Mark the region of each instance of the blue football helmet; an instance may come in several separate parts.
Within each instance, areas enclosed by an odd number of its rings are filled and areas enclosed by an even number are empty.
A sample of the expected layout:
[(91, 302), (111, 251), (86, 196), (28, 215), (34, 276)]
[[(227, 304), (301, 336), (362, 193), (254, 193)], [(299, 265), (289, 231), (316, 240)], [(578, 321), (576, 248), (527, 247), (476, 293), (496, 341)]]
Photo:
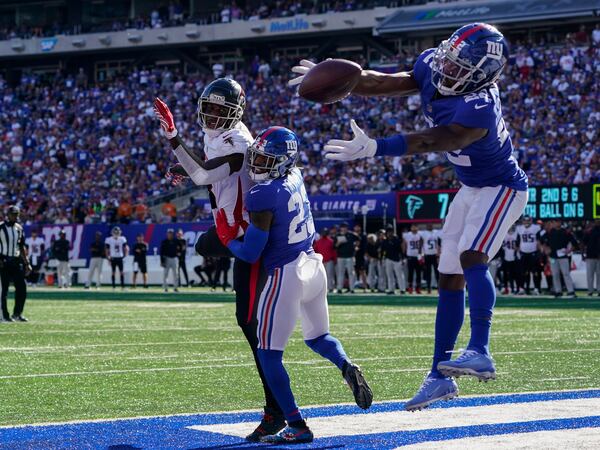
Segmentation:
[(507, 62), (509, 51), (507, 42), (503, 35), (493, 26), (483, 23), (473, 23), (462, 27), (455, 31), (448, 40), (444, 40), (435, 50), (431, 66), (432, 72), (432, 83), (442, 95), (460, 95), (475, 92), (495, 82), (499, 77)]
[(298, 150), (299, 142), (298, 138), (294, 132), (284, 127), (278, 126), (274, 126), (260, 132), (254, 142), (248, 149), (248, 169), (250, 178), (254, 181), (259, 182), (279, 178), (286, 175), (296, 164), (299, 157)]

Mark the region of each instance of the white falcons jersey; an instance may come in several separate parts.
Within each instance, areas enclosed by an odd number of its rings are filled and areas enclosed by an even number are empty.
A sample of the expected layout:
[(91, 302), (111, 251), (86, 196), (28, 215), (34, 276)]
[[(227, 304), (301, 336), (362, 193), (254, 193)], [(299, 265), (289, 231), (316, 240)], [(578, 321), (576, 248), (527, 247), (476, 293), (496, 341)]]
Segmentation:
[(109, 256), (112, 258), (124, 258), (125, 254), (124, 248), (127, 243), (126, 238), (123, 236), (113, 237), (115, 236), (110, 236), (105, 239), (105, 243), (109, 248)]
[[(229, 224), (232, 225), (236, 222), (244, 221), (249, 224), (249, 217), (243, 203), (245, 195), (255, 183), (249, 177), (246, 164), (246, 159), (240, 171), (235, 172), (223, 179), (212, 184), (210, 190), (215, 204), (213, 204), (213, 216), (216, 216), (217, 211), (221, 209), (225, 211)], [(224, 156), (237, 153), (246, 154), (247, 147), (253, 143), (253, 138), (246, 126), (240, 121), (235, 128), (239, 130), (243, 136), (247, 138), (247, 143), (228, 143), (216, 145), (219, 141), (205, 133), (204, 138), (204, 150), (207, 160), (217, 157)], [(240, 234), (244, 233), (240, 227)]]
[(519, 235), (515, 232), (513, 233), (507, 233), (504, 239), (502, 244), (504, 252), (504, 256), (503, 257), (504, 261), (510, 262), (515, 261), (517, 249), (519, 245)]
[(39, 236), (34, 238), (30, 237), (25, 240), (25, 244), (28, 250), (28, 254), (32, 265), (37, 265), (39, 259), (42, 255), (42, 248), (45, 242), (44, 239)]
[(420, 232), (423, 239), (423, 251), (425, 255), (437, 255), (439, 251), (439, 230), (426, 230)]
[(537, 236), (541, 229), (540, 225), (532, 224), (528, 228), (522, 225), (516, 226), (516, 231), (519, 236), (520, 240), (520, 249), (521, 253), (532, 253), (537, 251)]
[(413, 257), (417, 257), (420, 255), (422, 247), (422, 237), (420, 233), (415, 234), (411, 232), (403, 233), (403, 238), (406, 243), (406, 250), (407, 256)]

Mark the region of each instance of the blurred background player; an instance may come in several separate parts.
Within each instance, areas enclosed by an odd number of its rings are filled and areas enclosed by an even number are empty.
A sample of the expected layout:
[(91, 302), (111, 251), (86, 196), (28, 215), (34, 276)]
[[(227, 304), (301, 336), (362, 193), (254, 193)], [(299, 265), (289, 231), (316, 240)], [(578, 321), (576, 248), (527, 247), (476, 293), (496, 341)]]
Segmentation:
[(249, 174), (257, 183), (246, 196), (246, 207), (250, 214), (250, 224), (245, 233), (243, 242), (237, 239), (239, 224), (230, 226), (223, 210), (217, 215), (217, 227), (220, 239), (237, 257), (252, 263), (262, 256), (269, 275), (268, 281), (260, 296), (258, 321), (259, 359), (268, 382), (284, 413), (288, 426), (277, 435), (262, 436), (261, 441), (271, 443), (296, 443), (311, 442), (314, 436), (303, 419), (291, 390), (289, 377), (282, 363), (283, 352), (295, 327), (297, 319), (301, 318), (304, 341), (311, 349), (337, 366), (353, 392), (357, 405), (364, 409), (370, 408), (372, 393), (359, 368), (350, 361), (338, 340), (329, 334), (329, 322), (327, 300), (327, 278), (321, 256), (313, 251), (312, 245), (315, 229), (301, 172), (296, 166), (298, 159), (298, 139), (292, 131), (283, 127), (272, 127), (261, 132), (248, 151)]
[[(27, 258), (27, 250), (25, 246), (24, 230), (19, 221), (20, 209), (16, 206), (9, 206), (6, 213), (6, 220), (0, 223), (0, 282), (1, 288), (0, 299), (2, 314), (0, 322), (27, 322), (28, 320), (23, 316), (23, 312), (27, 295), (27, 288), (25, 279), (32, 269)], [(12, 317), (8, 314), (7, 296), (10, 282), (14, 283), (15, 291), (15, 303)]]
[(27, 248), (28, 252), (27, 252), (32, 269), (28, 277), (30, 283), (35, 286), (40, 282), (40, 271), (42, 266), (45, 249), (45, 243), (43, 238), (39, 236), (37, 230), (31, 230), (31, 236), (25, 239), (25, 244)]
[(142, 277), (143, 283), (144, 288), (148, 288), (147, 260), (148, 244), (144, 240), (144, 235), (140, 233), (136, 237), (136, 242), (133, 247), (133, 288), (136, 288), (137, 275), (139, 271)]
[(377, 239), (377, 235), (373, 233), (367, 234), (366, 254), (368, 269), (368, 285), (372, 293), (373, 292), (377, 292), (377, 288), (380, 275), (380, 258), (380, 244)]
[(57, 259), (57, 283), (60, 289), (67, 288), (71, 285), (70, 275), (69, 254), (71, 245), (69, 240), (67, 240), (65, 230), (60, 230), (58, 239), (53, 242), (51, 251), (53, 259)]
[(168, 280), (169, 272), (172, 272), (174, 292), (178, 292), (179, 281), (178, 272), (178, 265), (180, 249), (180, 245), (175, 238), (175, 234), (173, 229), (167, 229), (166, 238), (162, 241), (159, 254), (160, 254), (161, 267), (163, 268), (163, 288), (164, 292), (168, 292)]
[(128, 255), (129, 249), (126, 238), (121, 233), (121, 229), (118, 227), (114, 227), (111, 232), (111, 235), (105, 239), (105, 249), (107, 257), (111, 265), (111, 276), (112, 288), (116, 289), (115, 277), (115, 273), (117, 269), (119, 270), (121, 289), (125, 289), (123, 260)]
[(432, 272), (433, 270), (437, 286), (439, 276), (438, 269), (438, 262), (440, 251), (440, 235), (439, 230), (434, 230), (432, 224), (428, 223), (425, 230), (421, 232), (423, 239), (424, 267), (424, 276), (427, 288), (427, 293), (431, 293), (432, 285)]
[(336, 261), (337, 294), (343, 293), (346, 275), (348, 279), (348, 292), (354, 293), (355, 275), (354, 269), (355, 263), (355, 254), (356, 250), (355, 243), (358, 239), (357, 236), (349, 231), (347, 222), (341, 222), (340, 229), (335, 239)]
[(587, 291), (590, 296), (596, 292), (600, 296), (600, 219), (597, 219), (587, 227), (584, 233), (582, 241), (584, 250), (583, 254), (586, 264)]
[(512, 225), (503, 240), (502, 247), (502, 263), (501, 267), (502, 271), (502, 279), (504, 287), (503, 292), (505, 294), (511, 293), (515, 294), (519, 288), (520, 284), (518, 254), (520, 246), (520, 235), (515, 231), (515, 226)]
[(405, 266), (405, 259), (402, 247), (402, 240), (394, 233), (394, 228), (391, 224), (387, 226), (385, 236), (381, 243), (381, 253), (384, 264), (387, 283), (387, 294), (391, 295), (395, 294), (396, 285), (400, 289), (400, 293), (404, 294), (406, 289)]
[(541, 228), (538, 224), (533, 224), (530, 216), (525, 214), (521, 225), (516, 226), (516, 231), (519, 237), (520, 265), (519, 269), (522, 274), (519, 293), (530, 294), (530, 288), (531, 278), (533, 278), (534, 286), (533, 295), (539, 295), (541, 288), (541, 267), (539, 263), (539, 235)]
[(213, 275), (215, 271), (215, 259), (211, 257), (204, 257), (201, 265), (195, 266), (193, 270), (196, 273), (200, 280), (199, 287), (210, 287), (214, 289)]
[(573, 281), (570, 274), (570, 256), (573, 250), (578, 244), (572, 233), (563, 228), (559, 220), (550, 220), (550, 227), (544, 236), (542, 241), (546, 248), (547, 253), (549, 254), (553, 283), (553, 293), (555, 297), (563, 296), (561, 278), (564, 280), (564, 284), (567, 291), (567, 296), (573, 298), (577, 297), (575, 291)]
[(95, 235), (95, 239), (90, 246), (90, 258), (87, 282), (85, 288), (90, 290), (95, 274), (96, 278), (96, 288), (99, 289), (101, 285), (101, 280), (103, 264), (104, 259), (106, 256), (105, 244), (102, 239), (102, 232), (96, 230)]
[[(485, 23), (473, 23), (459, 28), (436, 48), (426, 50), (417, 58), (412, 71), (388, 74), (364, 69), (352, 93), (365, 96), (387, 95), (404, 96), (420, 93), (423, 113), (430, 129), (373, 140), (352, 120), (350, 124), (355, 138), (351, 140), (330, 140), (324, 148), (328, 159), (346, 161), (376, 156), (397, 156), (444, 151), (462, 185), (451, 203), (442, 232), (442, 248), (439, 265), (440, 281), (433, 366), (414, 398), (405, 405), (407, 409), (421, 409), (434, 401), (454, 397), (459, 392), (452, 376), (468, 375), (484, 380), (495, 378), (495, 365), (489, 351), (491, 323), (496, 297), (496, 288), (488, 270), (487, 261), (496, 254), (508, 229), (522, 214), (528, 199), (528, 178), (513, 156), (514, 148), (503, 118), (499, 91), (496, 83), (505, 68), (509, 55), (508, 42), (497, 29)], [(467, 348), (455, 360), (449, 361), (464, 319), (465, 285), (469, 291), (471, 335)], [(289, 82), (295, 85), (311, 68), (311, 63), (304, 62), (292, 70), (303, 75)]]
[[(186, 262), (187, 257), (188, 241), (184, 238), (184, 234), (182, 229), (178, 229), (176, 236), (177, 241), (179, 246), (178, 265), (179, 265), (178, 272), (178, 276), (183, 273), (185, 280), (185, 286), (187, 287), (190, 285), (189, 280)], [(183, 285), (182, 280), (180, 276), (180, 285)]]
[[(177, 130), (173, 116), (167, 105), (157, 98), (154, 104), (155, 113), (179, 163), (167, 174), (175, 185), (188, 176), (197, 185), (207, 186), (214, 218), (219, 210), (223, 209), (230, 225), (240, 224), (239, 232), (242, 236), (250, 218), (244, 208), (244, 197), (253, 184), (248, 175), (244, 160), (247, 149), (254, 141), (242, 119), (246, 104), (246, 93), (236, 81), (220, 77), (208, 84), (202, 92), (198, 101), (198, 123), (202, 126), (203, 137), (202, 148), (196, 153), (187, 147)], [(266, 273), (261, 262), (250, 264), (236, 257), (233, 269), (233, 283), (236, 296), (236, 319), (252, 351), (265, 396), (264, 417), (254, 431), (245, 438), (255, 443), (263, 436), (276, 433), (285, 426), (283, 414), (267, 384), (257, 356), (258, 340), (257, 336), (256, 301), (257, 292), (261, 291), (266, 279)], [(218, 279), (218, 272), (228, 273), (232, 253), (219, 241), (214, 225), (200, 236), (195, 245), (196, 252), (204, 257), (218, 258), (214, 282)]]
[(366, 250), (367, 238), (365, 233), (363, 233), (361, 224), (356, 223), (353, 228), (353, 231), (357, 238), (355, 242), (355, 272), (365, 292), (367, 291), (368, 287), (366, 272), (367, 267), (366, 264)]
[(416, 224), (412, 224), (409, 232), (403, 233), (403, 253), (407, 256), (408, 275), (407, 292), (412, 295), (413, 291), (413, 285), (415, 288), (415, 292), (420, 295), (421, 291), (421, 266), (420, 262), (422, 258), (423, 239)]
[(335, 286), (335, 261), (337, 256), (334, 241), (329, 234), (329, 228), (322, 228), (319, 239), (315, 240), (314, 247), (315, 252), (321, 254), (323, 258), (323, 263), (325, 267), (327, 275), (329, 293), (333, 291)]

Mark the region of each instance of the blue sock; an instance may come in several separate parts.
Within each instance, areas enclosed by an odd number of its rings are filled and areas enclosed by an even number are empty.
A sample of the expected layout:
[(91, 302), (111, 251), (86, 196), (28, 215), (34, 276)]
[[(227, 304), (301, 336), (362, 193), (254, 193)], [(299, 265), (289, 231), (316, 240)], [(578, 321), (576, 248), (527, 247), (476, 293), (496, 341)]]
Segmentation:
[(271, 390), (283, 412), (288, 423), (303, 420), (291, 390), (289, 377), (282, 363), (283, 351), (257, 349), (257, 353), (264, 375)]
[(487, 266), (483, 264), (479, 264), (464, 270), (464, 275), (469, 295), (469, 304), (471, 324), (471, 336), (469, 344), (467, 348), (485, 354), (489, 354), (489, 341), (493, 309), (496, 299), (496, 292), (493, 280)]
[(345, 364), (350, 362), (344, 350), (340, 341), (328, 333), (310, 340), (305, 340), (306, 345), (310, 347), (312, 350), (330, 361), (341, 370), (343, 370)]
[(451, 352), (454, 348), (456, 341), (464, 320), (465, 304), (465, 290), (451, 290), (439, 289), (439, 296), (435, 326), (435, 335), (434, 354), (431, 375), (435, 377), (443, 377), (437, 370), (437, 364), (442, 361), (446, 361), (451, 359)]

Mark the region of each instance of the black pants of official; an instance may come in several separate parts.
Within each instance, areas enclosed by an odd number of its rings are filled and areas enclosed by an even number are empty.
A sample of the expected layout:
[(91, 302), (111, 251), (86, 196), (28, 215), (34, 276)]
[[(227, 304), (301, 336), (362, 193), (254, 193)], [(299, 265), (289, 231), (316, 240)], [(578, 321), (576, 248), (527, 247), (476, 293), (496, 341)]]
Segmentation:
[(0, 270), (1, 292), (1, 304), (2, 314), (5, 319), (9, 318), (9, 314), (7, 304), (8, 291), (10, 282), (14, 283), (15, 293), (15, 304), (13, 314), (16, 316), (20, 316), (23, 311), (26, 299), (27, 292), (26, 288), (25, 273), (22, 261), (15, 259), (4, 261), (3, 266)]
[(186, 286), (189, 286), (189, 280), (187, 268), (186, 263), (186, 259), (184, 258), (179, 258), (179, 270), (184, 273), (183, 274), (186, 282)]
[(439, 285), (439, 276), (437, 260), (437, 255), (424, 255), (424, 262), (425, 272), (424, 276), (426, 283), (428, 291), (431, 290), (432, 285), (431, 278), (432, 268), (435, 275), (435, 280)]
[(512, 261), (503, 261), (501, 266), (504, 288), (513, 291), (515, 290), (515, 286), (518, 288), (521, 284), (519, 273), (519, 265), (517, 260)]
[(541, 291), (541, 278), (542, 268), (540, 264), (540, 258), (538, 252), (533, 252), (531, 253), (521, 253), (521, 272), (523, 276), (522, 281), (522, 286), (528, 295), (529, 293), (531, 276), (533, 276), (534, 287), (539, 291)]
[(420, 290), (421, 284), (421, 266), (419, 263), (419, 258), (410, 256), (407, 258), (408, 276), (408, 281), (407, 283), (409, 288), (412, 288), (414, 275), (416, 275), (416, 281), (415, 288)]
[[(263, 387), (267, 407), (282, 415), (284, 415), (268, 385), (260, 364), (257, 353), (258, 344), (257, 325), (257, 313), (258, 301), (267, 279), (267, 273), (262, 263), (250, 264), (236, 257), (233, 268), (233, 283), (236, 296), (236, 319), (246, 338), (252, 350), (255, 362)], [(216, 227), (212, 226), (209, 230), (200, 236), (195, 246), (197, 253), (204, 257), (232, 257), (231, 252), (220, 241), (216, 232)], [(214, 278), (216, 281), (217, 273)]]

